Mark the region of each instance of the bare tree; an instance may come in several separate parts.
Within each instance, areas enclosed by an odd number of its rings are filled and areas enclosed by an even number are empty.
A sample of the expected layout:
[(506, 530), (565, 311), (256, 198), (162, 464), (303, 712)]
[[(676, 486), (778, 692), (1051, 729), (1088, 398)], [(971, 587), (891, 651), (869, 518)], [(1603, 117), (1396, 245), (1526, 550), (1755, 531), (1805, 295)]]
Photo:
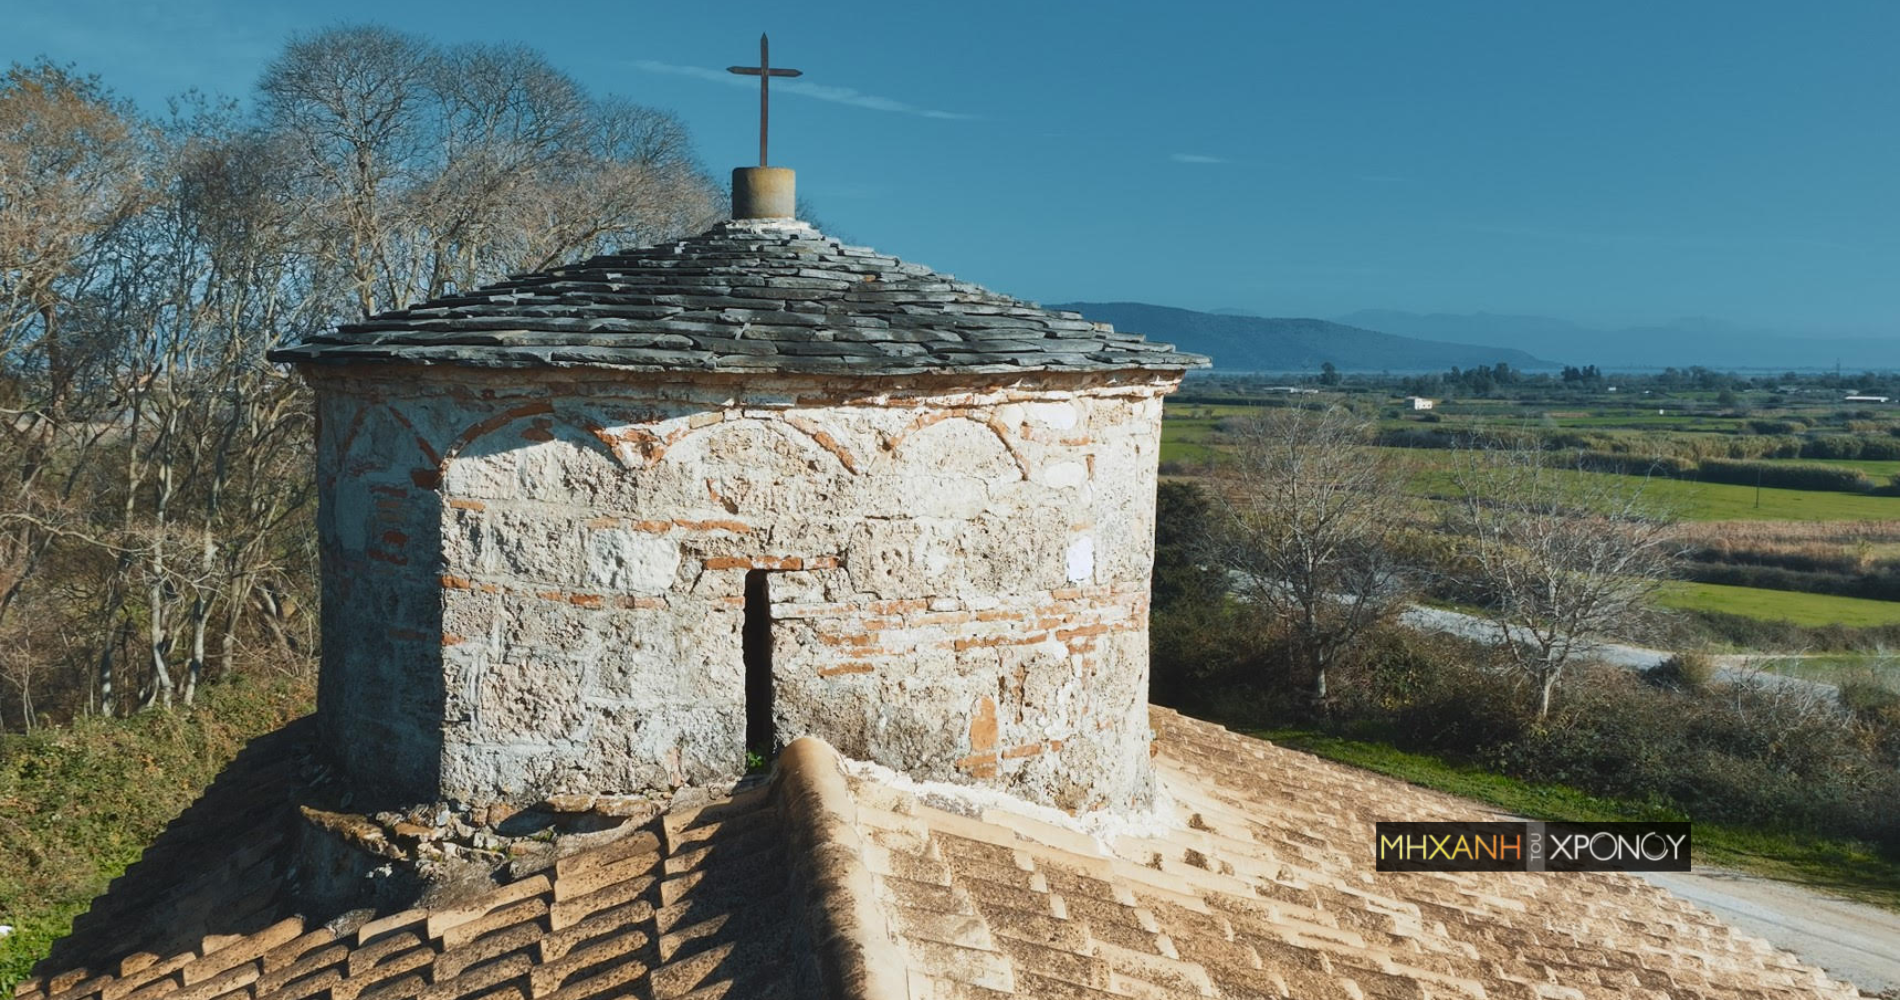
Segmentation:
[(614, 98), (594, 98), (532, 51), (515, 46), (442, 47), (379, 27), (345, 27), (293, 38), (262, 78), (256, 114), (189, 94), (163, 120), (144, 119), (95, 79), (47, 64), (13, 67), (0, 76), (0, 700), (0, 725), (29, 726), (81, 711), (113, 713), (186, 701), (216, 673), (267, 666), (307, 670), (315, 592), (307, 396), (293, 377), (264, 359), (270, 347), (348, 321), (582, 255), (661, 240), (706, 225), (722, 203), (677, 117)]
[(1406, 501), (1393, 466), (1369, 443), (1373, 426), (1340, 406), (1317, 410), (1286, 408), (1236, 422), (1230, 432), (1234, 461), (1222, 468), (1218, 492), (1225, 527), (1217, 544), (1221, 562), (1231, 570), (1236, 591), (1251, 606), (1289, 630), (1317, 701), (1327, 698), (1328, 672), (1344, 649), (1402, 604), (1406, 591), (1390, 542), (1407, 520)]
[(1525, 443), (1460, 449), (1455, 476), (1457, 495), (1445, 510), (1446, 528), (1466, 541), (1463, 550), (1477, 567), (1485, 615), (1500, 634), (1507, 657), (1534, 691), (1538, 718), (1548, 716), (1554, 687), (1573, 658), (1603, 640), (1633, 638), (1649, 622), (1653, 595), (1672, 571), (1679, 549), (1668, 513), (1648, 496), (1644, 478), (1584, 471), (1564, 463), (1559, 456)]
[[(114, 394), (113, 364), (123, 333), (112, 319), (126, 298), (118, 247), (155, 196), (146, 176), (152, 136), (126, 105), (114, 98), (98, 80), (48, 63), (12, 67), (0, 81), (0, 367), (0, 568), (0, 640), (20, 650), (30, 645), (16, 628), (48, 628), (54, 601), (40, 578), (52, 562), (64, 563), (68, 586), (74, 569), (115, 547), (97, 519), (96, 476), (121, 431), (112, 415), (122, 403)], [(113, 675), (108, 662), (95, 685), (104, 701), (113, 695)]]
[(672, 116), (616, 99), (595, 100), (535, 52), (518, 46), (435, 47), (417, 38), (376, 26), (336, 28), (293, 39), (262, 80), (265, 130), (299, 153), (292, 179), (319, 206), (312, 235), (322, 239), (360, 318), (621, 243), (646, 243), (708, 223), (719, 198), (709, 179), (692, 158), (685, 128)]

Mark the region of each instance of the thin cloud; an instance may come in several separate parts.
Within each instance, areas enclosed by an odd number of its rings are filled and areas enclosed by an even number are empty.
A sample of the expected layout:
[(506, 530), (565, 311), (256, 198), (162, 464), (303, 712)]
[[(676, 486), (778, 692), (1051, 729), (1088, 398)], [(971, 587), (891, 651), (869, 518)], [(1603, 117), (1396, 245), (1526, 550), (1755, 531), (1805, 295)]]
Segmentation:
[[(863, 93), (852, 88), (813, 83), (797, 79), (783, 79), (774, 82), (772, 90), (854, 107), (941, 120), (975, 120), (975, 115), (920, 107), (889, 98)], [(684, 76), (733, 86), (754, 87), (753, 78), (702, 67), (678, 65), (651, 60), (636, 60), (631, 64), (642, 71)]]
[(1169, 159), (1174, 162), (1188, 164), (1224, 164), (1231, 161), (1221, 157), (1202, 154), (1178, 152), (1170, 154)]

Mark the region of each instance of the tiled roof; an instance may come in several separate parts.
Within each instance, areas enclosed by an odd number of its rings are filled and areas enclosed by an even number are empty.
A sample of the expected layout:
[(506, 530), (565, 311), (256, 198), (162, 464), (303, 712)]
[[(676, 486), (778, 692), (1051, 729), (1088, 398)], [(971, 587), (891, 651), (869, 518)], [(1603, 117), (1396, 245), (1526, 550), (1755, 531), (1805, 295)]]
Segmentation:
[(632, 369), (882, 375), (940, 372), (1151, 369), (1177, 371), (1206, 365), (1207, 359), (1061, 311), (1051, 311), (868, 249), (842, 244), (799, 222), (732, 221), (678, 242), (602, 256), (381, 315), (274, 353), (272, 359), (326, 362), (393, 361), (503, 367), (583, 365)]
[(1381, 818), (1486, 818), (1464, 803), (1157, 710), (1161, 783), (1175, 805), (1173, 821), (1105, 842), (1019, 809), (905, 786), (841, 764), (827, 745), (806, 739), (787, 749), (772, 781), (701, 809), (674, 809), (640, 830), (462, 902), (314, 929), (293, 918), (166, 957), (148, 953), (27, 983), (21, 1000), (128, 1000), (494, 998), (898, 997), (973, 1000), (1004, 997), (1679, 998), (1855, 997), (1855, 991), (1631, 876), (1565, 874), (1376, 874), (1370, 870), (1371, 822)]
[(911, 975), (911, 998), (1030, 997), (1572, 998), (1855, 997), (1858, 992), (1632, 876), (1605, 874), (1396, 874), (1371, 871), (1372, 824), (1381, 819), (1495, 819), (1461, 801), (1248, 738), (1164, 710), (1154, 711), (1161, 749), (1155, 761), (1182, 823), (1160, 835), (1116, 837), (1105, 853), (1084, 837), (1006, 810), (986, 809), (973, 818), (936, 809), (906, 793), (865, 781), (856, 788), (857, 815), (875, 849), (865, 855)]

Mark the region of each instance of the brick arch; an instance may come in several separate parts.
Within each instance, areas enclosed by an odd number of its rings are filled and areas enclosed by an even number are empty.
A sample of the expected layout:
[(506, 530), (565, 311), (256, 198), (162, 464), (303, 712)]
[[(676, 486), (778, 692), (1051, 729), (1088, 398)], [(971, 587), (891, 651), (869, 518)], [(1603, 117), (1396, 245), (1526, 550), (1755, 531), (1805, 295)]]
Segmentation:
[(1021, 479), (1027, 481), (1032, 476), (1029, 463), (1016, 447), (1003, 423), (988, 412), (972, 410), (955, 410), (931, 413), (919, 416), (901, 430), (886, 436), (883, 443), (886, 451), (902, 461), (901, 449), (918, 435), (950, 420), (963, 420), (982, 428), (994, 436), (1006, 456), (1014, 463)]
[[(379, 412), (390, 418), (405, 430), (416, 448), (417, 468), (439, 465), (442, 460), (428, 440), (400, 410), (386, 400), (371, 399), (356, 407), (344, 431), (332, 446), (337, 457), (350, 455), (355, 442), (371, 414)], [(333, 471), (322, 479), (320, 486), (325, 489), (333, 489), (339, 476)], [(337, 466), (347, 468), (349, 463), (340, 461)], [(325, 464), (319, 461), (320, 468)]]
[[(851, 451), (815, 423), (791, 413), (786, 413), (772, 418), (757, 418), (755, 422), (777, 429), (781, 432), (793, 431), (809, 440), (811, 444), (828, 454), (846, 471), (855, 474), (860, 473), (860, 462)], [(661, 462), (669, 451), (689, 438), (734, 423), (730, 411), (719, 411), (714, 419), (680, 428), (663, 437), (645, 431), (653, 443), (647, 447), (647, 466), (651, 467)]]
[(447, 473), (450, 463), (461, 456), (471, 445), (520, 421), (544, 418), (550, 423), (557, 421), (584, 433), (598, 444), (609, 457), (624, 467), (632, 464), (620, 450), (621, 440), (597, 423), (579, 415), (556, 410), (551, 400), (541, 399), (525, 402), (480, 420), (461, 431), (438, 457), (430, 453), (437, 483)]

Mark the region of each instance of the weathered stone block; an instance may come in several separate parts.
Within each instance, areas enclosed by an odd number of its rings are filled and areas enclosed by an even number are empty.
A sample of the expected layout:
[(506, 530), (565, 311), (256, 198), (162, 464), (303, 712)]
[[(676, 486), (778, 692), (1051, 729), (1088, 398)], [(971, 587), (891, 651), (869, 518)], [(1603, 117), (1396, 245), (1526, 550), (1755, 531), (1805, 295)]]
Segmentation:
[(682, 561), (680, 546), (673, 539), (625, 529), (613, 528), (587, 532), (586, 555), (588, 583), (614, 592), (636, 594), (660, 594), (673, 586)]

